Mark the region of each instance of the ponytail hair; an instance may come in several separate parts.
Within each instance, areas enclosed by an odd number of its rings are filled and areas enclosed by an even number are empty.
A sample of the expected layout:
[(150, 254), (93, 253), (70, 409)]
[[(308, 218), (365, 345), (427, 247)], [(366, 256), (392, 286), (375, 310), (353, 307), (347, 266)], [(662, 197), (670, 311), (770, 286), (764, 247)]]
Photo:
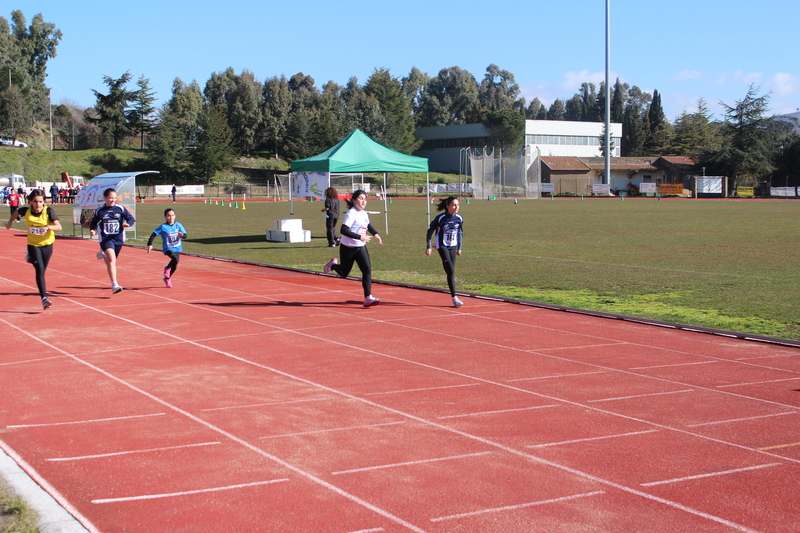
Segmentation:
[(368, 197), (368, 194), (364, 191), (360, 189), (358, 190), (357, 190), (352, 194), (350, 199), (345, 201), (347, 202), (348, 208), (353, 208), (354, 206), (354, 200), (363, 194), (364, 195)]
[(437, 205), (437, 211), (445, 211), (448, 205), (450, 205), (453, 201), (458, 199), (458, 197), (456, 196), (449, 196), (449, 197), (441, 199)]

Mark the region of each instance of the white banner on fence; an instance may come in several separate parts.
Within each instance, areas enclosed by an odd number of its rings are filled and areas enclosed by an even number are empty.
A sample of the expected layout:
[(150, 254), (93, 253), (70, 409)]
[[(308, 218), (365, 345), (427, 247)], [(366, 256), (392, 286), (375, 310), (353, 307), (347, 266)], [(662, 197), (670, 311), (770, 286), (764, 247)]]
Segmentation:
[[(176, 187), (176, 195), (204, 195), (204, 185), (186, 185)], [(155, 185), (155, 195), (171, 195), (172, 185)]]
[(656, 193), (657, 191), (657, 184), (655, 183), (642, 183), (639, 185), (639, 189), (640, 193)]
[(292, 173), (293, 193), (294, 197), (314, 197), (318, 199), (324, 199), (324, 193), (329, 185), (329, 174), (325, 173), (307, 172), (296, 172)]
[(555, 184), (553, 183), (542, 183), (541, 186), (541, 192), (544, 193), (548, 193), (553, 194), (555, 191)]
[(593, 194), (604, 195), (608, 195), (609, 193), (609, 185), (607, 184), (593, 184), (592, 187)]
[(770, 195), (773, 197), (792, 197), (797, 196), (797, 189), (794, 187), (771, 187), (770, 190)]

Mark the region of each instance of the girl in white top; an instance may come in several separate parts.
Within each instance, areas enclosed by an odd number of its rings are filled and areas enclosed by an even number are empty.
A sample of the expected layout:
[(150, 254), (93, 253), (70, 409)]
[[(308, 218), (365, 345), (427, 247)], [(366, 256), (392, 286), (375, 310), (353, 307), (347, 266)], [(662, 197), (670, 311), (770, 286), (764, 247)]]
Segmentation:
[(354, 263), (357, 264), (362, 274), (362, 283), (365, 299), (363, 304), (365, 308), (377, 304), (379, 300), (371, 295), (371, 263), (366, 245), (374, 237), (381, 246), (383, 241), (377, 231), (370, 223), (368, 214), (365, 210), (367, 202), (367, 193), (362, 190), (356, 190), (347, 204), (350, 208), (345, 215), (340, 231), (341, 235), (340, 248), (341, 265), (336, 258), (332, 258), (323, 268), (325, 273), (335, 272), (344, 279), (349, 275)]

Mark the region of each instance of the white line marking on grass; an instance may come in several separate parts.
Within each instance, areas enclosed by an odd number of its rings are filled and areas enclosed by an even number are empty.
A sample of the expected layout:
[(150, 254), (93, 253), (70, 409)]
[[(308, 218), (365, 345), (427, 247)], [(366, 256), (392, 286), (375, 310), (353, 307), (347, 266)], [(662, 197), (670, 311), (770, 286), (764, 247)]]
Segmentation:
[(771, 380), (753, 382), (741, 383), (722, 385), (716, 386), (719, 388), (733, 387), (754, 385), (761, 384), (771, 383), (775, 383), (787, 381), (800, 381), (800, 376), (795, 376), (797, 377)]
[(785, 413), (780, 413), (747, 417), (743, 418), (739, 418), (723, 420), (688, 425), (685, 427), (697, 427), (710, 425), (723, 424), (742, 421), (746, 421), (758, 419), (765, 418), (788, 415), (797, 415), (797, 412), (783, 412)]
[(479, 515), (520, 509), (535, 506), (545, 505), (562, 502), (599, 495), (605, 494), (605, 491), (594, 491), (592, 492), (540, 501), (487, 509), (451, 515), (430, 519), (431, 522), (438, 522), (457, 519)]
[(637, 370), (647, 369), (666, 368), (673, 367), (688, 366), (706, 364), (712, 364), (721, 362), (719, 361), (702, 361), (700, 362), (684, 363), (664, 365), (645, 366), (639, 367), (632, 367), (627, 370)]
[(684, 393), (695, 392), (695, 389), (689, 389), (685, 390), (673, 391), (666, 392), (654, 393), (628, 396), (608, 398), (591, 400), (587, 400), (587, 403), (603, 402), (610, 401), (633, 399), (638, 398), (660, 396), (667, 395)]
[(483, 384), (477, 383), (472, 383), (470, 384), (450, 385), (446, 386), (436, 387), (422, 388), (412, 389), (396, 390), (379, 392), (367, 393), (363, 396), (371, 396), (392, 394), (396, 394), (427, 391), (447, 389), (466, 387), (470, 387), (479, 386)]
[(411, 461), (367, 467), (353, 469), (341, 471), (332, 472), (332, 475), (337, 475), (346, 474), (392, 468), (412, 465), (425, 464), (437, 462), (467, 458), (485, 455), (494, 453), (490, 451), (486, 451), (482, 452), (479, 452), (445, 457), (422, 460)]
[(102, 458), (126, 455), (147, 453), (170, 450), (182, 449), (196, 447), (208, 446), (222, 444), (218, 441), (212, 442), (180, 445), (165, 447), (151, 448), (145, 449), (116, 452), (101, 454), (82, 456), (59, 458), (52, 458), (46, 459), (46, 461), (55, 462), (60, 462), (80, 460)]
[(42, 358), (17, 361), (5, 363), (0, 363), (0, 366), (18, 365), (21, 364), (34, 363), (52, 360), (57, 359), (65, 358), (65, 356), (54, 356), (52, 357)]
[(509, 409), (470, 413), (436, 417), (440, 420), (476, 416), (507, 413), (512, 412), (524, 411), (555, 407), (561, 407), (557, 404), (551, 404), (549, 405), (535, 406), (529, 407)]
[(262, 403), (240, 405), (221, 407), (201, 409), (200, 412), (208, 412), (228, 410), (237, 409), (241, 409), (274, 405), (281, 405), (301, 403), (315, 402), (335, 399), (332, 397), (324, 397), (320, 398), (316, 398), (299, 400), (282, 401), (268, 402)]
[(784, 463), (773, 463), (762, 465), (742, 468), (710, 473), (671, 479), (640, 484), (643, 486), (649, 487), (686, 481), (717, 476), (726, 475), (741, 472), (762, 469), (781, 465)]
[(537, 380), (558, 378), (589, 375), (600, 374), (608, 373), (604, 370), (602, 371), (595, 371), (591, 372), (558, 374), (554, 375), (534, 377), (525, 378), (521, 378), (506, 380), (508, 383), (515, 382)]
[(660, 430), (649, 430), (610, 435), (595, 437), (579, 439), (532, 445), (527, 445), (526, 448), (536, 448), (556, 446), (577, 443), (595, 441), (600, 440), (611, 439), (644, 434), (655, 433)]
[(259, 439), (269, 439), (308, 435), (342, 431), (346, 431), (356, 429), (366, 429), (378, 427), (402, 424), (407, 423), (404, 421), (399, 421), (395, 422), (392, 422), (368, 425), (351, 426), (312, 431), (291, 433), (259, 437)]
[(165, 416), (167, 413), (153, 413), (155, 414), (136, 415), (128, 416), (97, 419), (82, 420), (76, 421), (35, 424), (11, 425), (6, 427), (9, 428), (15, 429), (19, 428), (46, 427), (67, 425), (82, 424), (95, 423), (111, 421), (118, 421), (122, 420), (142, 418), (158, 416)]
[(97, 504), (113, 503), (153, 499), (177, 497), (189, 495), (207, 493), (259, 486), (284, 482), (288, 482), (289, 478), (283, 478), (271, 480), (233, 485), (228, 486), (169, 493), (154, 494), (125, 497), (91, 500), (92, 503)]

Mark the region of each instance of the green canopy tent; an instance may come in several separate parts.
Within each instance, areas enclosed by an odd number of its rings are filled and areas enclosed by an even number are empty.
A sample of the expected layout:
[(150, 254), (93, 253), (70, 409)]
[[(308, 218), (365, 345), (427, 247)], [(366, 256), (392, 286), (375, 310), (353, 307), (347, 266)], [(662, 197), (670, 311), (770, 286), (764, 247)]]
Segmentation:
[[(309, 172), (326, 173), (330, 184), (330, 173), (377, 172), (383, 172), (383, 189), (386, 190), (386, 172), (426, 172), (426, 181), (428, 181), (428, 159), (409, 155), (388, 147), (373, 140), (361, 131), (356, 129), (341, 141), (335, 145), (321, 153), (304, 159), (296, 160), (291, 163), (291, 173)], [(384, 208), (386, 219), (386, 231), (388, 234), (388, 201), (384, 193)]]

